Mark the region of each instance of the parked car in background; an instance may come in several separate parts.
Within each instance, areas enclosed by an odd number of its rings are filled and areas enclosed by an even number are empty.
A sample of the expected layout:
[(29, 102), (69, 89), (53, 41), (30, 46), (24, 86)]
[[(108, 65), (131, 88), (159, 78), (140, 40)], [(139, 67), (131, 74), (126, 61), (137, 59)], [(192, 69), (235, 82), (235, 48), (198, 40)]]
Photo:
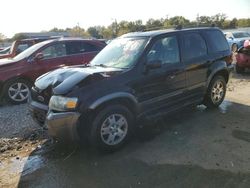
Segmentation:
[(0, 53), (1, 54), (8, 54), (10, 50), (11, 46), (7, 47), (1, 50)]
[(244, 46), (239, 49), (236, 55), (236, 66), (235, 66), (237, 74), (238, 73), (242, 73), (244, 72), (246, 68), (250, 68), (250, 41), (248, 40), (247, 39), (244, 43)]
[(26, 101), (28, 97), (30, 92), (30, 88), (35, 79), (41, 75), (54, 69), (65, 66), (84, 64), (88, 64), (98, 52), (104, 48), (105, 44), (96, 40), (89, 40), (69, 38), (62, 38), (60, 39), (49, 40), (42, 42), (38, 43), (29, 48), (13, 58), (0, 60), (0, 90), (1, 96), (6, 97), (10, 102), (15, 103), (21, 103)]
[[(51, 38), (35, 38), (19, 40), (14, 41), (11, 46), (8, 52), (7, 53), (3, 53), (3, 55), (0, 51), (0, 59), (7, 58), (12, 58), (14, 57), (25, 50), (26, 49), (37, 43), (47, 40), (52, 39), (54, 39), (54, 36), (53, 38), (49, 37)], [(55, 37), (58, 38), (60, 37)]]
[(245, 40), (249, 40), (250, 38), (250, 34), (248, 32), (242, 31), (235, 31), (231, 32), (226, 32), (224, 33), (231, 48), (232, 52), (237, 52), (238, 49), (243, 46)]
[(226, 92), (226, 87), (232, 67), (232, 58), (229, 46), (222, 32), (216, 28), (198, 28), (194, 29), (172, 30), (163, 30), (131, 33), (115, 39), (104, 48), (91, 62), (89, 66), (70, 67), (56, 70), (39, 77), (32, 88), (29, 104), (34, 119), (42, 125), (46, 120), (49, 134), (64, 141), (73, 140), (79, 137), (87, 140), (95, 147), (102, 150), (112, 151), (121, 147), (128, 139), (137, 124), (135, 121), (144, 121), (154, 120), (166, 114), (188, 106), (202, 103), (209, 107), (218, 107), (224, 99)]

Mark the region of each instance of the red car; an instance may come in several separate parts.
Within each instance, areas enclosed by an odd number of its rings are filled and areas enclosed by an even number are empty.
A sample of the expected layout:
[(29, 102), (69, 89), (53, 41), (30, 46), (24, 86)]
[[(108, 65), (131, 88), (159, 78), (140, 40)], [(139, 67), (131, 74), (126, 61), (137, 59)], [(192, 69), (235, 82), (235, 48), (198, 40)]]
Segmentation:
[(95, 55), (105, 47), (105, 43), (97, 40), (91, 40), (68, 38), (63, 38), (59, 39), (49, 40), (42, 42), (38, 43), (29, 48), (13, 58), (9, 59), (0, 59), (0, 98), (6, 97), (9, 101), (16, 104), (25, 102), (28, 98), (30, 92), (30, 88), (35, 79), (41, 75), (54, 69), (64, 66), (78, 65), (83, 64), (87, 64), (93, 59)]
[(1, 52), (0, 57), (0, 59), (7, 58), (12, 58), (14, 57), (26, 49), (37, 43), (47, 40), (51, 39), (55, 39), (53, 38), (33, 38), (29, 39), (17, 40), (13, 42), (8, 53), (2, 54)]
[(250, 68), (250, 41), (248, 40), (246, 40), (243, 47), (239, 49), (236, 55), (236, 72), (238, 73), (242, 73), (244, 72), (246, 68)]

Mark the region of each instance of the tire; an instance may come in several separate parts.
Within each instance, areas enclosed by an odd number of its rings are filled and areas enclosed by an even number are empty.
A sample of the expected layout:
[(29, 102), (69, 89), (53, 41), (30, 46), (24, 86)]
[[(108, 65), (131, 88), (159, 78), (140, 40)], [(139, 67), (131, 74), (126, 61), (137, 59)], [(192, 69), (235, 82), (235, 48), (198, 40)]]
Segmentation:
[(117, 104), (113, 105), (113, 104), (105, 107), (97, 113), (93, 120), (93, 122), (90, 128), (90, 132), (89, 137), (88, 139), (90, 144), (100, 151), (111, 152), (115, 151), (121, 148), (128, 140), (131, 135), (133, 128), (134, 122), (134, 118), (131, 112), (127, 107)]
[(226, 91), (226, 85), (225, 78), (223, 76), (217, 75), (219, 76), (215, 76), (211, 81), (207, 90), (204, 101), (204, 105), (205, 105), (209, 108), (215, 108), (219, 106), (223, 101), (225, 97)]
[(27, 81), (23, 79), (15, 79), (17, 80), (12, 80), (7, 82), (4, 87), (4, 95), (7, 100), (13, 104), (18, 104), (25, 103), (27, 100), (29, 96), (30, 92), (31, 84)]
[(236, 64), (235, 69), (238, 74), (240, 74), (244, 72), (245, 70), (245, 68), (241, 67), (240, 68), (236, 62)]
[(237, 44), (234, 43), (231, 48), (231, 49), (233, 53), (237, 52), (238, 48)]

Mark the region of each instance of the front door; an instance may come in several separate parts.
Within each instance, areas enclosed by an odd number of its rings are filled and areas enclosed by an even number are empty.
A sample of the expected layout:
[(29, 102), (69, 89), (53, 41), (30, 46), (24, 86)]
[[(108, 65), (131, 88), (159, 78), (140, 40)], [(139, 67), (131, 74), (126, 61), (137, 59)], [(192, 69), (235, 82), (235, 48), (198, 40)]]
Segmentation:
[(43, 58), (41, 59), (31, 61), (31, 66), (28, 67), (32, 70), (32, 74), (29, 76), (33, 78), (33, 80), (34, 80), (41, 75), (55, 69), (65, 66), (67, 61), (68, 55), (67, 57), (66, 51), (66, 47), (64, 43), (63, 42), (60, 42), (56, 43), (52, 43), (38, 51), (31, 57), (30, 58), (30, 59), (34, 59), (35, 56), (39, 53), (43, 54)]
[(136, 92), (137, 97), (140, 104), (141, 114), (148, 114), (153, 115), (170, 108), (178, 102), (185, 89), (186, 85), (186, 79), (185, 70), (183, 65), (180, 60), (178, 40), (178, 36), (166, 36), (158, 39), (154, 41), (152, 46), (147, 55), (146, 60), (146, 64), (155, 63), (161, 63), (161, 67), (155, 68), (149, 68), (141, 77), (137, 83)]

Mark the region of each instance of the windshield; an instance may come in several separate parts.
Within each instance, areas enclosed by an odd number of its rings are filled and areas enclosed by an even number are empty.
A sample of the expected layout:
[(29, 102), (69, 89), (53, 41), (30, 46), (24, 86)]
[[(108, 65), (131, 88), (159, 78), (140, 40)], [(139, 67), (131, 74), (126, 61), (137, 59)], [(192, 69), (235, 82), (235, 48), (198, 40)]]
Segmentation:
[(50, 42), (52, 41), (50, 40), (42, 42), (36, 44), (25, 50), (13, 58), (14, 60), (18, 61), (30, 56), (32, 54), (43, 46), (49, 43)]
[(239, 38), (250, 37), (250, 34), (246, 32), (236, 32), (238, 33), (233, 33), (233, 35), (235, 38)]
[(98, 66), (108, 67), (121, 68), (128, 68), (132, 67), (142, 52), (148, 40), (148, 38), (119, 38), (114, 40), (109, 44), (91, 61), (91, 65)]

